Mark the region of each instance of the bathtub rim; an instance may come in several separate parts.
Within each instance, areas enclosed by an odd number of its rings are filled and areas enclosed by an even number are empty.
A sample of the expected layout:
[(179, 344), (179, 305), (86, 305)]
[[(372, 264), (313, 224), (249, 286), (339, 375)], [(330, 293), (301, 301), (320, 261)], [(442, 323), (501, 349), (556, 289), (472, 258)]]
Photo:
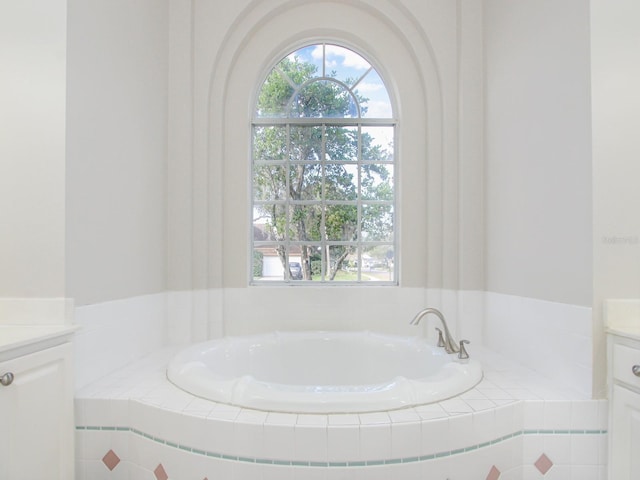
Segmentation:
[[(193, 375), (189, 378), (181, 377), (177, 360), (191, 350), (201, 351), (209, 344), (277, 335), (286, 336), (291, 333), (305, 337), (312, 335), (320, 336), (335, 335), (342, 336), (346, 334), (353, 336), (371, 335), (405, 341), (419, 342), (435, 350), (424, 338), (366, 331), (336, 331), (315, 330), (289, 332), (278, 331), (261, 334), (223, 337), (196, 343), (185, 347), (172, 357), (166, 369), (166, 378), (174, 386), (197, 397), (223, 404), (269, 412), (301, 414), (338, 414), (383, 412), (436, 403), (456, 397), (474, 388), (485, 377), (480, 363), (476, 359), (458, 360), (455, 354), (445, 354), (450, 360), (433, 376), (415, 379), (397, 376), (382, 384), (357, 384), (361, 391), (336, 392), (308, 391), (318, 386), (308, 385), (302, 388), (288, 384), (260, 381), (249, 374), (222, 381), (203, 365), (191, 366), (192, 373), (197, 370), (198, 375)], [(210, 382), (216, 382), (216, 387), (212, 386)], [(329, 390), (335, 386), (329, 384)]]

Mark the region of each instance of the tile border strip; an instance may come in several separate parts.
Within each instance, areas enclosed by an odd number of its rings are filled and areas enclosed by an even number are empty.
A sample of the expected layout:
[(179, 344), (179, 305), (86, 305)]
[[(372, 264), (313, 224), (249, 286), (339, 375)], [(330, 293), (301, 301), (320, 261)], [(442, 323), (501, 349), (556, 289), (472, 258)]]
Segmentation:
[(495, 445), (520, 436), (537, 435), (602, 435), (607, 434), (608, 430), (577, 429), (571, 430), (563, 429), (559, 430), (535, 429), (519, 430), (495, 439), (471, 446), (436, 453), (427, 455), (386, 459), (331, 462), (283, 460), (238, 456), (211, 452), (165, 440), (151, 435), (134, 428), (127, 427), (83, 426), (76, 426), (76, 431), (88, 431), (127, 432), (168, 447), (203, 456), (220, 459), (240, 462), (283, 466), (306, 467), (359, 467), (413, 463), (451, 457)]

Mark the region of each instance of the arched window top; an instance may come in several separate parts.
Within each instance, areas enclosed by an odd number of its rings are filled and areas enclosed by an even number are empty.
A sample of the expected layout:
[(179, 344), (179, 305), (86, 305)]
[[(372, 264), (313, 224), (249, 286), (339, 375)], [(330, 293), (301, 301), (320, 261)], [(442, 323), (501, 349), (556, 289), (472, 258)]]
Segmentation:
[(344, 47), (324, 43), (307, 46), (299, 49), (283, 58), (271, 71), (261, 87), (255, 112), (256, 118), (371, 118), (390, 119), (393, 115), (389, 94), (380, 76), (367, 60), (360, 55)]

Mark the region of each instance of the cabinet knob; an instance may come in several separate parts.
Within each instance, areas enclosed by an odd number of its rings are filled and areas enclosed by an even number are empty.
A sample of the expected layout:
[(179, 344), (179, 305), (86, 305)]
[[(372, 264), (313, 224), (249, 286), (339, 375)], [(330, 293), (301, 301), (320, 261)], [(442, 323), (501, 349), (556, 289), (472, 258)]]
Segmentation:
[(4, 386), (8, 386), (11, 385), (14, 379), (14, 374), (10, 372), (1, 375), (0, 378), (0, 384)]
[(632, 367), (632, 371), (634, 375), (640, 377), (640, 365), (635, 365)]

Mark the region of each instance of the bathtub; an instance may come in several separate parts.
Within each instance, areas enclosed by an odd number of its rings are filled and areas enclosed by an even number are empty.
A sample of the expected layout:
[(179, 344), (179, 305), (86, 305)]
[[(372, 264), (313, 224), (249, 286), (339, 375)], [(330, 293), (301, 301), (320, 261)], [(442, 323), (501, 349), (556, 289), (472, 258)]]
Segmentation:
[(359, 413), (397, 409), (436, 402), (456, 396), (474, 387), (482, 378), (481, 364), (472, 359), (462, 361), (420, 338), (398, 336), (368, 332), (276, 332), (267, 334), (223, 338), (193, 345), (181, 351), (170, 361), (167, 371), (169, 381), (191, 394), (218, 402), (259, 410), (295, 413)]

